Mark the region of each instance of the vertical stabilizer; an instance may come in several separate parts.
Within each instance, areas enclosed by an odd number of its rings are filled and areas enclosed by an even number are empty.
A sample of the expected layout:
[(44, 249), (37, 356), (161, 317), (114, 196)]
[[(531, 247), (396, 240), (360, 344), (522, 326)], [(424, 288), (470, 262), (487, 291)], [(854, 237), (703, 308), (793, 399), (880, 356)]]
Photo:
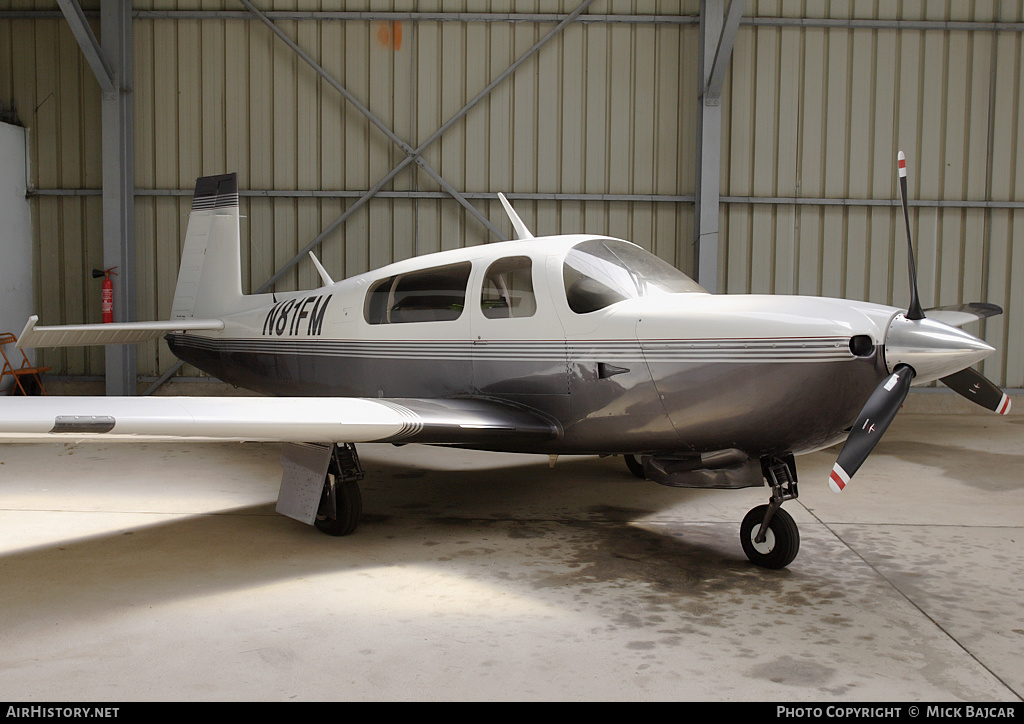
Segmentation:
[(237, 175), (231, 174), (204, 177), (197, 179), (170, 320), (219, 317), (229, 312), (243, 296), (241, 286), (239, 215)]

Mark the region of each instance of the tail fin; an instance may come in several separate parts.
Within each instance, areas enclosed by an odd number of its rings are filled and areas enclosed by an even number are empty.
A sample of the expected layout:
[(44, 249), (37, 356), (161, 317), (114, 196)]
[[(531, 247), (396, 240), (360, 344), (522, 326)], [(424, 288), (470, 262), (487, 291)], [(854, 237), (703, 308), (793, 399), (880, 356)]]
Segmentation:
[(16, 345), (20, 348), (120, 344), (136, 343), (159, 338), (171, 331), (196, 330), (219, 330), (224, 328), (223, 316), (237, 309), (242, 299), (238, 197), (236, 174), (201, 178), (197, 180), (170, 321), (134, 322), (36, 327), (38, 318), (34, 316), (29, 319)]
[(237, 174), (202, 177), (197, 179), (171, 314), (171, 321), (193, 318), (219, 317), (229, 312), (243, 296), (241, 284), (239, 214)]

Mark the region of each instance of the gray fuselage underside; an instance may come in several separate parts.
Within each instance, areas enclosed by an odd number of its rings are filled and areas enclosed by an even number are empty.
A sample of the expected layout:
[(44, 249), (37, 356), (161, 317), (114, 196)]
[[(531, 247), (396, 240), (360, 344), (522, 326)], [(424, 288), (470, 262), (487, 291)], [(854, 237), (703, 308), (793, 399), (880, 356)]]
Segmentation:
[(483, 397), (526, 407), (558, 422), (563, 434), (551, 442), (497, 441), (487, 449), (555, 454), (695, 453), (735, 448), (753, 456), (806, 453), (842, 441), (866, 399), (886, 373), (880, 348), (867, 356), (821, 361), (767, 361), (763, 358), (730, 362), (677, 359), (662, 362), (641, 342), (594, 343), (569, 341), (498, 343), (479, 341), (376, 343), (320, 340), (314, 348), (285, 340), (237, 340), (174, 333), (166, 338), (177, 357), (233, 385), (268, 395), (388, 398), (438, 398)]

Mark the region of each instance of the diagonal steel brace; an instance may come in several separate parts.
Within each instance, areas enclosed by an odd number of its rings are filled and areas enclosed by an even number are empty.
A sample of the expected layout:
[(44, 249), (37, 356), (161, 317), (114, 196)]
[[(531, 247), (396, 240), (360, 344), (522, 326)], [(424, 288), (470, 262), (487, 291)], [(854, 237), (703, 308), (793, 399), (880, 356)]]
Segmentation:
[(415, 149), (400, 138), (313, 59), (299, 47), (264, 14), (248, 0), (239, 0), (252, 14), (263, 22), (334, 88), (348, 100), (393, 142), (407, 154), (405, 158), (357, 200), (341, 215), (279, 270), (254, 293), (260, 293), (268, 289), (355, 212), (381, 190), (386, 184), (411, 163), (416, 163), (500, 239), (507, 238), (461, 194), (452, 187), (422, 158), (422, 154), (453, 125), (464, 116), (504, 80), (592, 4), (596, 0), (583, 0), (577, 8), (567, 15), (549, 32), (515, 61)]
[(443, 188), (493, 233), (500, 238), (504, 238), (501, 232), (458, 191), (445, 180), (407, 143), (399, 137), (382, 121), (377, 117), (336, 79), (290, 38), (271, 20), (248, 0), (239, 0), (251, 13), (266, 25), (321, 77), (359, 110), (362, 114), (415, 162)]

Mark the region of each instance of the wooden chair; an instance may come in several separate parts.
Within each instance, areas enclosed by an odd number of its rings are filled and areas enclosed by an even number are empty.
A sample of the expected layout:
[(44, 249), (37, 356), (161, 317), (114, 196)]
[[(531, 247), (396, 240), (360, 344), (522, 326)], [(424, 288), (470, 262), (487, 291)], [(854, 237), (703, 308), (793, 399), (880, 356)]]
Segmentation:
[(14, 367), (9, 358), (6, 349), (6, 345), (16, 343), (17, 339), (13, 333), (0, 334), (0, 353), (3, 357), (4, 363), (0, 377), (0, 382), (9, 374), (13, 376), (14, 383), (11, 389), (11, 395), (16, 394), (29, 395), (30, 393), (23, 384), (21, 378), (26, 376), (38, 386), (38, 394), (46, 394), (39, 374), (48, 371), (50, 367), (42, 367), (32, 366), (23, 350), (19, 350), (23, 358), (20, 367)]

